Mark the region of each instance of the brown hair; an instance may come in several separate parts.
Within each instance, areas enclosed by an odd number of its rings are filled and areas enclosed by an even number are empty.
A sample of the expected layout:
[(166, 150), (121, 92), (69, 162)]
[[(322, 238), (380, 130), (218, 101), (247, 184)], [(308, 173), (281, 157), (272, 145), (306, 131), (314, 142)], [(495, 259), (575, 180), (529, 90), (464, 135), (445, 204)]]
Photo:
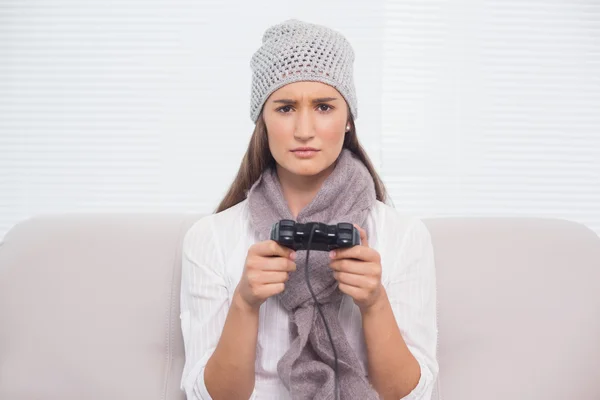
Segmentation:
[[(258, 179), (262, 173), (266, 168), (275, 166), (275, 161), (269, 149), (266, 125), (263, 119), (262, 110), (259, 115), (247, 150), (243, 158), (237, 174), (227, 193), (220, 203), (215, 212), (217, 213), (225, 210), (241, 202), (246, 199), (247, 192)], [(367, 168), (374, 181), (376, 196), (377, 200), (385, 203), (387, 199), (387, 192), (381, 179), (375, 170), (369, 158), (357, 138), (355, 126), (353, 118), (350, 116), (350, 131), (345, 134), (343, 148), (347, 148), (359, 158)], [(349, 109), (347, 114), (351, 115)]]

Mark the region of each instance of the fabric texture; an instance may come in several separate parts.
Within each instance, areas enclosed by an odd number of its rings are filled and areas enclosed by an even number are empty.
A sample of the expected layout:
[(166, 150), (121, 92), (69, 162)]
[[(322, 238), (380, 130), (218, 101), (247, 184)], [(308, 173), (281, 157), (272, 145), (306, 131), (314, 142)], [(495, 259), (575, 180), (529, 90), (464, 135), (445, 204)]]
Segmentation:
[[(298, 250), (296, 260), (297, 270), (291, 273), (285, 289), (279, 296), (282, 305), (290, 313), (291, 329), (291, 346), (278, 363), (277, 369), (281, 379), (295, 399), (331, 399), (335, 389), (334, 354), (323, 320), (318, 312), (305, 280), (305, 268), (309, 269), (311, 285), (317, 297), (330, 330), (338, 354), (339, 387), (341, 400), (359, 399), (380, 399), (363, 372), (359, 359), (349, 344), (338, 319), (342, 294), (330, 268), (328, 252), (312, 251), (306, 265), (306, 250)], [(376, 199), (374, 182), (365, 165), (348, 149), (342, 149), (334, 169), (324, 182), (313, 200), (294, 218), (288, 207), (275, 168), (267, 169), (249, 190), (248, 197), (251, 225), (255, 230), (260, 240), (268, 240), (272, 225), (282, 219), (291, 219), (301, 223), (318, 222), (333, 224), (340, 222), (349, 222), (363, 226), (369, 211)]]
[(353, 77), (354, 52), (350, 44), (342, 34), (325, 26), (305, 22), (295, 19), (291, 19), (267, 29), (263, 35), (261, 47), (251, 57), (250, 65), (252, 73), (250, 112), (251, 120), (256, 122), (264, 103), (273, 92), (287, 84), (299, 81), (320, 81), (337, 89), (345, 99), (349, 106), (354, 120), (357, 120), (357, 102)]

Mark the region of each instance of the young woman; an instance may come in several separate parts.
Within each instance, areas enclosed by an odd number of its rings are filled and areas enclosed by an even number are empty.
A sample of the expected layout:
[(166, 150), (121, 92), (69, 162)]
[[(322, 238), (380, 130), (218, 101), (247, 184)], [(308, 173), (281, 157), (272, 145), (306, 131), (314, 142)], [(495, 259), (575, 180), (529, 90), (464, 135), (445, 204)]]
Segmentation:
[[(387, 204), (384, 186), (358, 141), (354, 123), (358, 112), (353, 81), (354, 50), (341, 34), (323, 26), (290, 19), (268, 29), (251, 61), (252, 76), (251, 117), (256, 126), (237, 176), (215, 213), (199, 219), (184, 237), (181, 291), (181, 319), (186, 358), (181, 385), (189, 400), (219, 399), (358, 399), (430, 399), (438, 372), (435, 269), (431, 237), (423, 221), (413, 216), (403, 215)], [(270, 239), (271, 226), (284, 218), (299, 222), (352, 223), (360, 233), (361, 244), (331, 252), (292, 250)]]

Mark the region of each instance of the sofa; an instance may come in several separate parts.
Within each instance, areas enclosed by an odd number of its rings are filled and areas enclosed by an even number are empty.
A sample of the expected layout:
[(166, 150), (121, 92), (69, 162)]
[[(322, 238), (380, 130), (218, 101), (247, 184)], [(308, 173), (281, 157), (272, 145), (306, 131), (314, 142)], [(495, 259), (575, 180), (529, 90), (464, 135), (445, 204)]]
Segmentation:
[[(0, 400), (105, 400), (109, 399), (182, 400), (186, 397), (179, 387), (184, 360), (184, 349), (180, 330), (179, 309), (181, 243), (186, 231), (202, 214), (94, 214), (74, 213), (70, 214), (41, 215), (19, 222), (6, 234), (0, 245)], [(569, 220), (545, 218), (452, 218), (423, 219), (432, 234), (437, 272), (440, 373), (433, 400), (533, 400), (600, 400), (600, 237), (586, 226)]]

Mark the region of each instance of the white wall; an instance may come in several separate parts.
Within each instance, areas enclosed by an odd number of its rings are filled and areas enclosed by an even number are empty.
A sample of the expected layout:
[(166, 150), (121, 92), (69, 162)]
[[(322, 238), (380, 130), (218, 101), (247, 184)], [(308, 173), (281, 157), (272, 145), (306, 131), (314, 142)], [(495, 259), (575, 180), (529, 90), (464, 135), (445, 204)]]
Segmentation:
[(345, 34), (356, 50), (355, 77), (359, 109), (358, 134), (386, 183), (397, 209), (423, 217), (462, 216), (538, 216), (564, 218), (580, 222), (600, 233), (600, 8), (599, 2), (507, 0), (473, 1), (361, 1), (247, 2), (148, 0), (88, 1), (58, 1), (0, 0), (0, 237), (18, 221), (40, 213), (139, 211), (209, 212), (214, 209), (234, 177), (253, 128), (249, 117), (250, 59), (267, 27), (292, 17), (331, 26)]

